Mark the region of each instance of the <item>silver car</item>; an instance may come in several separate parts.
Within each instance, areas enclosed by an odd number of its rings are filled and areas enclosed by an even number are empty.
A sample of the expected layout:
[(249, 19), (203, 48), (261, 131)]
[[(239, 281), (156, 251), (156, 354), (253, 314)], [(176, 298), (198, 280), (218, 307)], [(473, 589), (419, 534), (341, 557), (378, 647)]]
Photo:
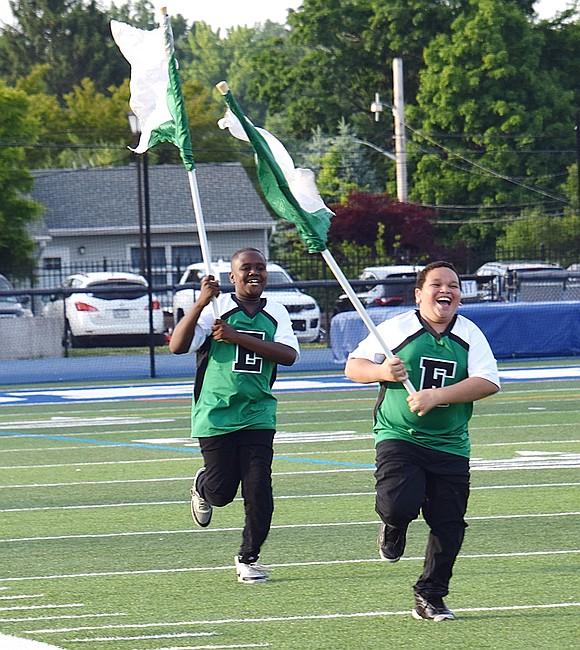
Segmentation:
[[(32, 313), (31, 310), (24, 306), (28, 302), (29, 298), (20, 298), (13, 295), (0, 295), (0, 318), (32, 317)], [(6, 277), (0, 274), (0, 291), (14, 291), (14, 288)]]

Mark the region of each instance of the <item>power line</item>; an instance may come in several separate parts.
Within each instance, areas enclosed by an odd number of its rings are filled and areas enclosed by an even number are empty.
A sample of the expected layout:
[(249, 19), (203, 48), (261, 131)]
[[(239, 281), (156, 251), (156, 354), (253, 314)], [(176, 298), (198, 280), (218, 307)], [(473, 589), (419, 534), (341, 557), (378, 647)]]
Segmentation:
[(415, 135), (426, 140), (436, 147), (440, 149), (450, 156), (457, 158), (465, 163), (474, 167), (482, 172), (482, 175), (486, 175), (494, 177), (527, 190), (533, 192), (562, 203), (569, 204), (568, 200), (564, 198), (556, 196), (550, 192), (530, 186), (511, 177), (500, 173), (486, 167), (456, 152), (449, 149), (429, 136), (410, 126), (406, 123), (404, 127)]

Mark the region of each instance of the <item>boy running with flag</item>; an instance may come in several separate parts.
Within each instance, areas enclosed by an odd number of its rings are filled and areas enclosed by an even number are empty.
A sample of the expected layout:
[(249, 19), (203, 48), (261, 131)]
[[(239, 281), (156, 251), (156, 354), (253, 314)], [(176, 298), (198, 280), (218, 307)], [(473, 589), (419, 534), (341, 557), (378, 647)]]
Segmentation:
[[(220, 294), (219, 283), (210, 275), (203, 279), (199, 296), (190, 310), (178, 323), (171, 338), (170, 349), (174, 354), (197, 353), (198, 364), (195, 382), (192, 417), (192, 437), (198, 437), (205, 465), (196, 474), (193, 485), (191, 506), (193, 518), (200, 527), (210, 525), (213, 507), (222, 507), (232, 502), (241, 484), (245, 513), (245, 521), (240, 549), (234, 559), (238, 581), (247, 584), (267, 581), (269, 571), (258, 563), (261, 548), (269, 532), (274, 508), (271, 475), (277, 403), (272, 391), (278, 364), (290, 366), (299, 358), (299, 348), (289, 315), (284, 306), (262, 295), (267, 283), (267, 264), (262, 252), (252, 248), (238, 250), (232, 257), (230, 279), (234, 286), (234, 294)], [(217, 298), (217, 319), (210, 303)]]

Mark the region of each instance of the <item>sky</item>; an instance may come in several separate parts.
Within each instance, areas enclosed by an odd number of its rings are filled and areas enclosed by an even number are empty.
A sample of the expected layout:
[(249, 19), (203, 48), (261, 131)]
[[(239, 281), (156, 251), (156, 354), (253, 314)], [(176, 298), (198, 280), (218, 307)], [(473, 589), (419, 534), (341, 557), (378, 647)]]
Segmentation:
[[(268, 19), (274, 22), (285, 23), (288, 8), (296, 9), (302, 4), (302, 0), (250, 0), (246, 2), (239, 0), (211, 0), (207, 2), (201, 2), (197, 0), (152, 0), (155, 7), (167, 6), (169, 15), (182, 14), (190, 24), (194, 21), (203, 21), (211, 25), (214, 30), (218, 28), (224, 29), (238, 25), (245, 25), (252, 26), (257, 23), (262, 23)], [(541, 18), (550, 18), (558, 11), (565, 9), (568, 4), (568, 0), (540, 0), (536, 5), (536, 11)], [(8, 0), (0, 0), (0, 23), (10, 23), (12, 19)], [(104, 6), (110, 4), (111, 0), (100, 0)], [(123, 4), (123, 0), (112, 0), (118, 5)]]

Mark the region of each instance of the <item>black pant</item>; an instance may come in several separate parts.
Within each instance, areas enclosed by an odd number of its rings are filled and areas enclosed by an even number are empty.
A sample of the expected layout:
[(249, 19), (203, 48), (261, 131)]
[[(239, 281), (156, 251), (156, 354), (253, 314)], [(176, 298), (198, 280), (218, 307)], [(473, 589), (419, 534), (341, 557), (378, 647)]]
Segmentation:
[(243, 562), (255, 562), (258, 558), (261, 547), (269, 532), (274, 508), (271, 476), (274, 430), (256, 430), (244, 429), (232, 433), (199, 439), (206, 470), (200, 477), (197, 488), (202, 498), (208, 501), (212, 506), (221, 507), (230, 503), (234, 500), (241, 482), (245, 513), (245, 524), (243, 529), (240, 555)]
[(469, 459), (460, 456), (433, 450), (399, 440), (386, 440), (378, 443), (376, 449), (376, 511), (385, 524), (401, 530), (406, 530), (410, 522), (418, 517), (420, 510), (430, 530), (422, 573), (413, 589), (425, 597), (447, 595), (453, 567), (463, 541), (467, 525), (464, 519), (469, 495)]

